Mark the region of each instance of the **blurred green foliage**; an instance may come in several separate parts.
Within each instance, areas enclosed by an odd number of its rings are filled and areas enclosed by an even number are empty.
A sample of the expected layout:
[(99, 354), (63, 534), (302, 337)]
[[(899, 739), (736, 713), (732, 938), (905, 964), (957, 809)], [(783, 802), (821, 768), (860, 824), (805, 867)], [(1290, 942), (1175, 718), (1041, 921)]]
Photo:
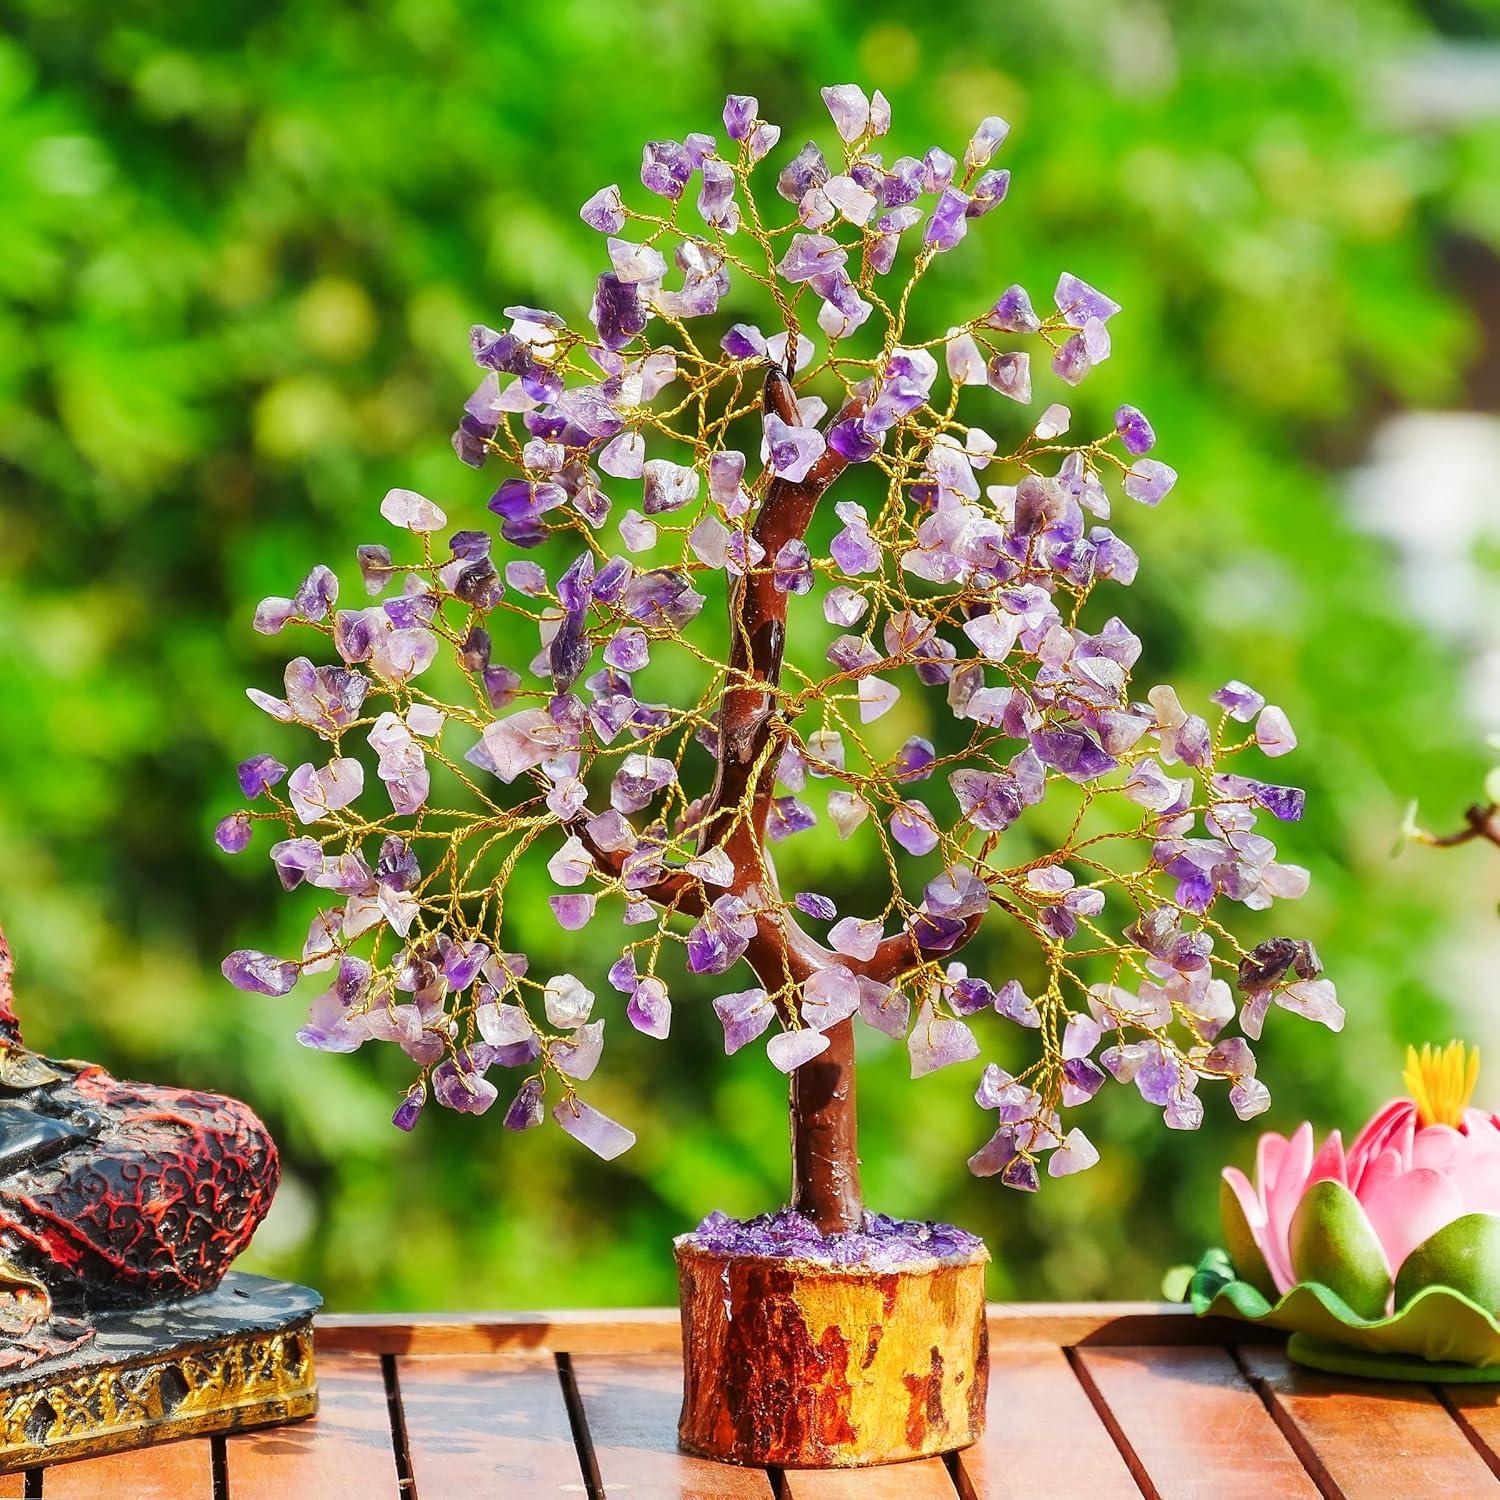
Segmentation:
[[(293, 1042), (300, 1006), (236, 995), (216, 971), (231, 946), (298, 947), (308, 911), (279, 895), (258, 851), (235, 864), (211, 848), (212, 822), (236, 804), (233, 762), (276, 743), (240, 688), (275, 685), (284, 654), (248, 630), (253, 603), (381, 534), (374, 506), (390, 484), (417, 487), (472, 525), (489, 485), (453, 461), (446, 436), (472, 383), (465, 329), (515, 301), (583, 312), (600, 254), (575, 207), (604, 181), (632, 181), (643, 139), (713, 128), (726, 90), (755, 92), (792, 146), (823, 121), (816, 87), (852, 78), (888, 91), (902, 147), (960, 146), (982, 113), (1011, 118), (1012, 198), (934, 276), (932, 319), (969, 317), (1015, 279), (1044, 296), (1062, 267), (1120, 299), (1114, 358), (1073, 401), (1092, 428), (1123, 398), (1145, 407), (1183, 481), (1161, 512), (1122, 518), (1144, 564), (1126, 613), (1147, 640), (1143, 671), (1199, 696), (1238, 674), (1289, 710), (1304, 747), (1287, 771), (1310, 789), (1309, 815), (1283, 846), (1315, 872), (1314, 891), (1286, 923), (1316, 940), (1351, 1012), (1342, 1039), (1276, 1013), (1262, 1054), (1279, 1127), (1307, 1115), (1349, 1126), (1396, 1081), (1397, 1043), (1446, 1038), (1455, 1013), (1441, 971), (1448, 932), (1463, 919), (1467, 856), (1388, 858), (1402, 803), (1415, 793), (1438, 824), (1478, 787), (1453, 658), (1411, 623), (1386, 550), (1351, 524), (1330, 474), (1384, 407), (1457, 401), (1477, 334), (1440, 273), (1439, 245), (1456, 232), (1500, 242), (1500, 138), (1479, 130), (1429, 135), (1383, 118), (1381, 73), (1430, 41), (1429, 24), (1404, 5), (1327, 0), (1086, 0), (916, 8), (873, 0), (772, 0), (742, 8), (588, 0), (488, 10), (448, 0), (236, 0), (182, 7), (6, 0), (0, 52), (0, 714), (0, 912), (17, 950), (32, 1042), (157, 1079), (224, 1088), (255, 1103), (283, 1143), (289, 1186), (254, 1255), (258, 1265), (318, 1282), (335, 1305), (421, 1307), (656, 1302), (673, 1295), (667, 1238), (714, 1207), (751, 1213), (781, 1201), (787, 1140), (781, 1079), (753, 1062), (726, 1063), (703, 990), (682, 991), (670, 1048), (619, 1035), (593, 1097), (640, 1132), (639, 1148), (607, 1168), (553, 1131), (503, 1140), (498, 1121), (427, 1117), (410, 1140), (385, 1125), (407, 1071), (402, 1058), (315, 1056)], [(904, 1057), (870, 1036), (860, 1083), (868, 1197), (884, 1210), (955, 1218), (990, 1238), (995, 1296), (1151, 1295), (1162, 1268), (1215, 1234), (1217, 1166), (1249, 1155), (1253, 1138), (1216, 1095), (1200, 1135), (1174, 1136), (1125, 1090), (1094, 1105), (1102, 1165), (1029, 1200), (967, 1177), (962, 1160), (988, 1129), (960, 1079), (905, 1080)], [(787, 845), (790, 875), (860, 906), (862, 873), (829, 831)], [(549, 920), (540, 879), (523, 893), (535, 968), (592, 965)], [(998, 926), (969, 959), (998, 983), (1015, 956)]]

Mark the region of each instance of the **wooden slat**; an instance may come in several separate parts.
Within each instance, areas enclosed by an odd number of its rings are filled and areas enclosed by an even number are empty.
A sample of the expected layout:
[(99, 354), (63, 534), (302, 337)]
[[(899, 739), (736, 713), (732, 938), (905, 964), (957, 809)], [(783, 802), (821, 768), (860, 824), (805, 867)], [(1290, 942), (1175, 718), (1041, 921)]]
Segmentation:
[(1240, 1349), (1241, 1362), (1270, 1398), (1289, 1436), (1311, 1471), (1348, 1500), (1396, 1496), (1476, 1496), (1496, 1494), (1497, 1481), (1451, 1414), (1428, 1386), (1327, 1376), (1289, 1364), (1282, 1350), (1258, 1346)]
[(859, 1470), (784, 1470), (784, 1487), (787, 1500), (955, 1500), (955, 1489), (942, 1459), (925, 1460)]
[(764, 1471), (720, 1464), (679, 1452), (675, 1434), (682, 1398), (680, 1358), (666, 1355), (620, 1356), (581, 1353), (573, 1358), (572, 1365), (601, 1482), (609, 1497), (622, 1496), (668, 1500), (772, 1500), (771, 1484)]
[(212, 1500), (213, 1488), (211, 1441), (203, 1438), (193, 1438), (128, 1452), (74, 1461), (47, 1468), (43, 1476), (43, 1493), (47, 1500), (162, 1500)]
[(564, 1352), (679, 1352), (681, 1344), (678, 1314), (675, 1308), (636, 1310), (474, 1314), (328, 1314), (316, 1320), (318, 1350), (386, 1354), (451, 1354), (524, 1351), (553, 1354)]
[(414, 1484), (419, 1500), (441, 1500), (462, 1495), (510, 1497), (583, 1494), (583, 1478), (556, 1365), (551, 1356), (460, 1356), (406, 1356), (397, 1360), (397, 1382)]
[[(959, 1488), (966, 1500), (1070, 1500), (1079, 1495), (1092, 1500), (1136, 1500), (1140, 1492), (1112, 1438), (1060, 1347), (1029, 1343), (991, 1343), (991, 1369), (986, 1431), (978, 1443), (958, 1455)], [(1058, 1434), (1063, 1434), (1064, 1461), (1060, 1462)]]
[[(527, 1313), (415, 1314), (330, 1314), (317, 1319), (319, 1350), (376, 1353), (477, 1353), (521, 1350), (580, 1353), (672, 1353), (680, 1350), (680, 1331), (675, 1308), (608, 1311), (566, 1311)], [(1121, 1302), (1092, 1304), (1050, 1303), (991, 1304), (988, 1312), (992, 1340), (1049, 1343), (1053, 1345), (1219, 1343), (1255, 1336), (1245, 1325), (1195, 1317), (1183, 1304)]]
[(20, 1473), (0, 1475), (0, 1500), (21, 1500), (25, 1492), (25, 1473)]
[[(1080, 1374), (1091, 1386), (1106, 1420), (1125, 1441), (1127, 1463), (1146, 1493), (1163, 1497), (1213, 1497), (1218, 1500), (1306, 1497), (1315, 1500), (1319, 1491), (1231, 1355), (1224, 1349), (1160, 1346), (1136, 1348), (1086, 1348), (1075, 1351)], [(1067, 1445), (1053, 1443), (1059, 1465), (1066, 1463)]]
[(1500, 1389), (1491, 1384), (1477, 1385), (1456, 1385), (1443, 1387), (1440, 1395), (1494, 1473), (1500, 1476)]
[(225, 1441), (228, 1500), (275, 1500), (279, 1496), (316, 1496), (320, 1500), (394, 1500), (398, 1493), (398, 1477), (385, 1384), (379, 1356), (319, 1353), (316, 1361), (320, 1408), (316, 1420), (287, 1427), (231, 1436)]

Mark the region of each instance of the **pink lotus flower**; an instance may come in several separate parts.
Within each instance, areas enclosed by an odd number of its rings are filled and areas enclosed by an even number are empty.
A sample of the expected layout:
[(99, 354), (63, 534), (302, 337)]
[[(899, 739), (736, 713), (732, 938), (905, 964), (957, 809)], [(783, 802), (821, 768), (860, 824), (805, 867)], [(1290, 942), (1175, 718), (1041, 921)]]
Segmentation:
[[(1336, 1130), (1315, 1153), (1312, 1125), (1305, 1123), (1288, 1139), (1269, 1132), (1258, 1141), (1254, 1185), (1235, 1167), (1223, 1169), (1225, 1225), (1237, 1271), (1245, 1279), (1258, 1282), (1257, 1250), (1277, 1294), (1284, 1294), (1300, 1281), (1340, 1279), (1329, 1266), (1365, 1257), (1364, 1301), (1382, 1301), (1381, 1312), (1389, 1310), (1390, 1290), (1411, 1253), (1452, 1222), (1468, 1214), (1500, 1215), (1500, 1116), (1467, 1107), (1478, 1072), (1478, 1054), (1455, 1044), (1442, 1053), (1409, 1050), (1405, 1079), (1414, 1097), (1395, 1100), (1379, 1110), (1346, 1151)], [(1334, 1182), (1346, 1192), (1307, 1196), (1315, 1184)], [(1374, 1254), (1384, 1260), (1384, 1298)]]

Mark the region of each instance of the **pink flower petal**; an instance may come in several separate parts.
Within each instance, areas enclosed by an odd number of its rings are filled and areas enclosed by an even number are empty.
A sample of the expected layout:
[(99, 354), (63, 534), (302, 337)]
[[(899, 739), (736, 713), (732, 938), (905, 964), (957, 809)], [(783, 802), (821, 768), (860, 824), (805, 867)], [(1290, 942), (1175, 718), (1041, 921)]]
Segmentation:
[(1347, 1157), (1348, 1182), (1352, 1190), (1359, 1194), (1361, 1180), (1369, 1164), (1390, 1143), (1390, 1139), (1415, 1117), (1416, 1108), (1408, 1098), (1391, 1102), (1381, 1109), (1358, 1134), (1348, 1148)]
[(1382, 1176), (1370, 1192), (1361, 1196), (1360, 1201), (1374, 1229), (1393, 1271), (1398, 1271), (1412, 1249), (1464, 1212), (1463, 1201), (1453, 1184), (1437, 1172), (1424, 1168), (1417, 1168), (1392, 1176)]
[(1427, 1168), (1449, 1176), (1467, 1147), (1466, 1139), (1458, 1130), (1442, 1125), (1434, 1125), (1416, 1131), (1412, 1142), (1411, 1165), (1415, 1168)]
[(1449, 1176), (1463, 1201), (1466, 1212), (1484, 1212), (1500, 1214), (1500, 1144), (1485, 1142), (1481, 1148), (1465, 1152), (1450, 1171)]
[(1331, 1180), (1347, 1186), (1346, 1160), (1340, 1132), (1336, 1130), (1331, 1133), (1314, 1159), (1307, 1181), (1309, 1187), (1318, 1181)]
[(1304, 1122), (1287, 1142), (1276, 1171), (1275, 1180), (1263, 1186), (1268, 1222), (1267, 1232), (1269, 1251), (1267, 1258), (1274, 1279), (1287, 1276), (1289, 1285), (1295, 1282), (1289, 1246), (1289, 1231), (1292, 1218), (1306, 1188), (1313, 1157), (1313, 1134), (1311, 1124)]
[[(1243, 1172), (1233, 1167), (1225, 1167), (1220, 1175), (1235, 1195), (1255, 1243), (1264, 1258), (1278, 1292), (1285, 1293), (1295, 1283), (1288, 1264), (1283, 1264), (1277, 1255), (1268, 1232), (1268, 1224), (1264, 1204)], [(1276, 1140), (1284, 1146), (1285, 1142), (1277, 1135)]]
[(1286, 1152), (1288, 1141), (1276, 1132), (1267, 1132), (1261, 1135), (1257, 1143), (1254, 1176), (1257, 1194), (1263, 1200), (1276, 1176)]

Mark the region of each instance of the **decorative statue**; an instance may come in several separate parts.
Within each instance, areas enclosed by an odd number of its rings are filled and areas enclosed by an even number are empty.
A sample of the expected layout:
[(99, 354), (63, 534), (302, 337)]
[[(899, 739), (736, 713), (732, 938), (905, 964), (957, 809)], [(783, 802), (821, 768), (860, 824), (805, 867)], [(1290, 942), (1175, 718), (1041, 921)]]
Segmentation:
[[(0, 1469), (189, 1431), (214, 1431), (212, 1391), (180, 1390), (168, 1372), (177, 1346), (219, 1338), (230, 1347), (281, 1318), (264, 1305), (267, 1297), (293, 1310), (292, 1322), (304, 1325), (317, 1299), (244, 1276), (234, 1303), (210, 1298), (265, 1216), (279, 1181), (278, 1151), (263, 1125), (245, 1105), (220, 1095), (117, 1080), (96, 1064), (53, 1061), (25, 1048), (13, 998), (11, 953), (0, 933)], [(127, 1365), (149, 1367), (143, 1379), (161, 1401), (163, 1421), (121, 1424), (102, 1416), (120, 1403), (101, 1401), (102, 1440), (78, 1414), (88, 1402), (61, 1402), (49, 1393), (52, 1382), (97, 1381), (102, 1389)], [(310, 1336), (300, 1327), (301, 1354), (295, 1381), (311, 1381)], [(130, 1360), (121, 1359), (117, 1339), (131, 1335)], [(297, 1413), (311, 1411), (310, 1386)], [(225, 1384), (226, 1400), (242, 1395)]]

